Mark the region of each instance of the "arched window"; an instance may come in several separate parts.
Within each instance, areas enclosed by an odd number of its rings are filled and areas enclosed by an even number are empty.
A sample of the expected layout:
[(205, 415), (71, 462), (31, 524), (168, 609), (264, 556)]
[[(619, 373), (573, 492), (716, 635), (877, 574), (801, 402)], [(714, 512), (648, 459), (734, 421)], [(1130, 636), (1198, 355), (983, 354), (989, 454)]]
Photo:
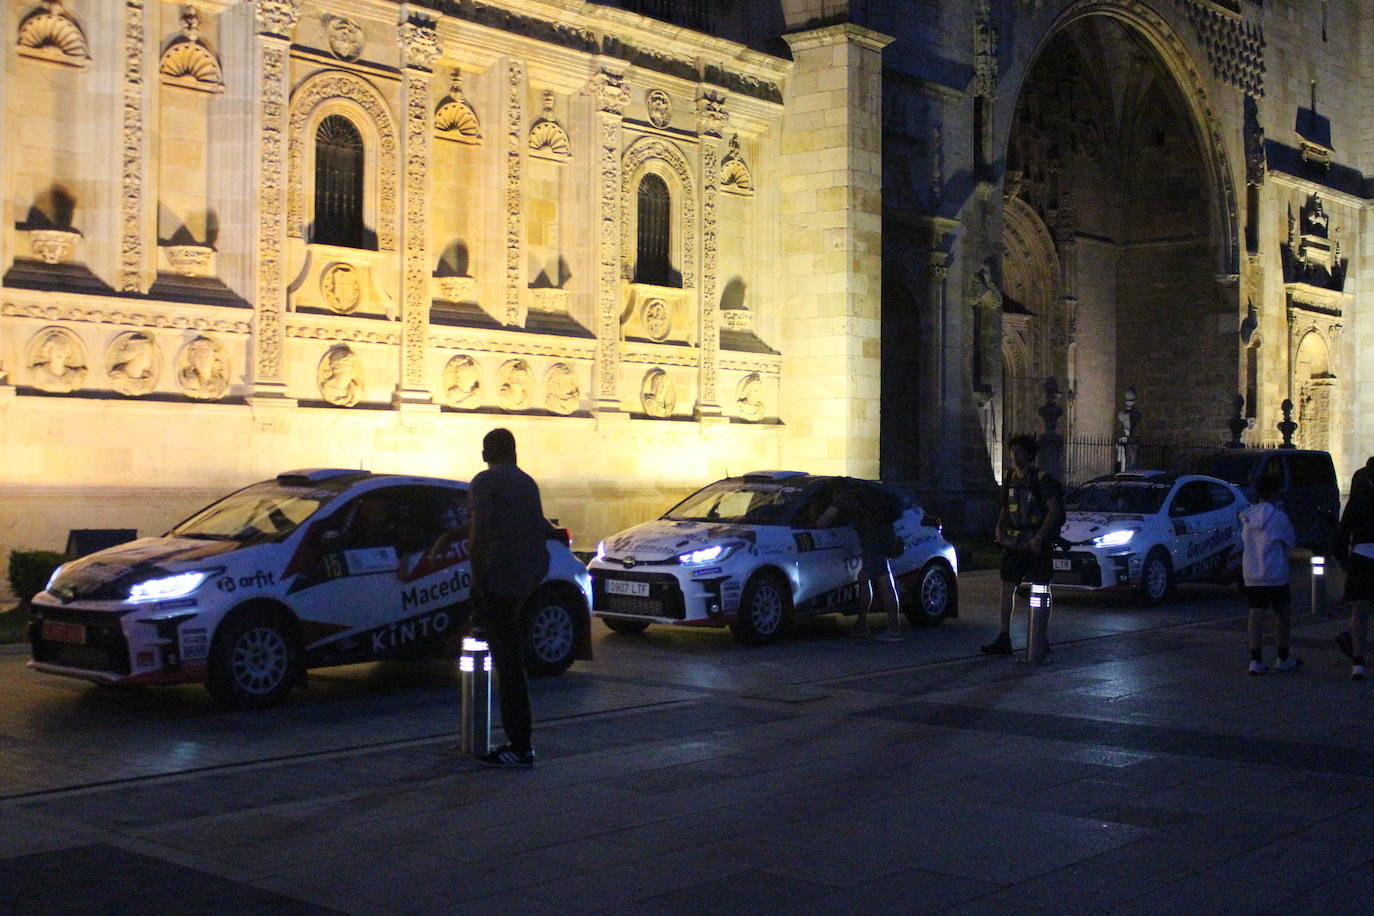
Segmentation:
[(669, 256), (671, 201), (667, 183), (657, 174), (647, 173), (640, 181), (638, 195), (636, 282), (665, 286), (671, 283), (671, 268)]
[(364, 248), (363, 194), (364, 188), (364, 148), (360, 132), (349, 119), (340, 115), (329, 115), (322, 120), (316, 131), (314, 242), (356, 248)]

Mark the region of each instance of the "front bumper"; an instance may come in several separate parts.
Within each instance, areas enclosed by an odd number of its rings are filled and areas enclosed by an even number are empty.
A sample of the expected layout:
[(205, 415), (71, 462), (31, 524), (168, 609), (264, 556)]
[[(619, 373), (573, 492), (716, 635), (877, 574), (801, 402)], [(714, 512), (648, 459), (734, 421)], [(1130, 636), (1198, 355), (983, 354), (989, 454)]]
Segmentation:
[[(620, 618), (661, 624), (719, 626), (728, 623), (738, 603), (738, 587), (729, 586), (730, 577), (718, 575), (699, 577), (692, 575), (690, 569), (675, 565), (661, 564), (635, 569), (626, 569), (607, 564), (590, 566), (594, 616)], [(726, 601), (732, 601), (728, 613)]]
[(1054, 552), (1052, 558), (1055, 567), (1051, 581), (1054, 586), (1070, 589), (1090, 590), (1138, 587), (1141, 575), (1141, 557), (1133, 551), (1080, 549)]
[(29, 635), (32, 670), (108, 684), (199, 682), (205, 680), (209, 633), (195, 621), (198, 616), (194, 600), (169, 601), (153, 605), (131, 606), (123, 602), (78, 602), (66, 605), (41, 600), (41, 596), (32, 602)]

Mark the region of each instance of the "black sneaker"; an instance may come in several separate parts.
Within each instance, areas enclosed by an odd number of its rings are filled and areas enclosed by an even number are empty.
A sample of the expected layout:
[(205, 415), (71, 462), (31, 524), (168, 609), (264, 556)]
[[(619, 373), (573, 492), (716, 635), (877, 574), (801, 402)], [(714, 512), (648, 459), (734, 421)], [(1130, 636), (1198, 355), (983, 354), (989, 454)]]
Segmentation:
[(508, 745), (504, 745), (488, 753), (477, 757), (478, 762), (484, 766), (502, 768), (533, 768), (536, 756), (532, 750), (521, 752), (516, 751)]
[(1352, 638), (1348, 630), (1344, 630), (1336, 635), (1335, 641), (1340, 651), (1348, 658), (1353, 658), (1353, 649)]
[(991, 642), (980, 647), (980, 651), (984, 654), (996, 656), (1009, 656), (1013, 654), (1011, 642), (1008, 634), (999, 634), (998, 637)]

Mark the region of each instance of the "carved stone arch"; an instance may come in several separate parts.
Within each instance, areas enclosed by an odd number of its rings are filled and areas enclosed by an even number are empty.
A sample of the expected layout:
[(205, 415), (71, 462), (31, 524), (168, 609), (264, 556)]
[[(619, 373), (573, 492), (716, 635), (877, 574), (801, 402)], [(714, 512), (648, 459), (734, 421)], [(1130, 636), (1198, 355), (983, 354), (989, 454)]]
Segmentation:
[(683, 289), (695, 289), (697, 200), (692, 170), (686, 157), (677, 146), (659, 137), (642, 137), (627, 148), (622, 158), (622, 241), (621, 264), (622, 278), (631, 279), (634, 275), (634, 253), (638, 230), (636, 195), (640, 180), (648, 172), (654, 172), (667, 183), (672, 199), (672, 214), (674, 266), (680, 266)]
[(1339, 432), (1338, 424), (1341, 411), (1336, 377), (1332, 369), (1332, 348), (1326, 335), (1321, 328), (1313, 324), (1298, 333), (1293, 353), (1293, 370), (1292, 389), (1297, 423), (1297, 443), (1299, 447), (1329, 450), (1335, 434)]
[(88, 67), (91, 60), (88, 42), (78, 22), (64, 10), (60, 3), (46, 2), (42, 8), (35, 10), (21, 20), (18, 31), (16, 45), (19, 54), (32, 58), (79, 68)]
[(1049, 229), (1032, 206), (1020, 198), (1012, 198), (1003, 204), (1003, 291), (1039, 314), (1046, 314), (1049, 307), (1061, 296), (1062, 276), (1058, 252)]
[(288, 235), (305, 240), (307, 227), (313, 215), (314, 195), (308, 191), (314, 174), (315, 132), (321, 121), (333, 113), (348, 117), (364, 139), (364, 224), (376, 227), (378, 247), (384, 251), (397, 251), (398, 135), (394, 117), (377, 89), (361, 78), (347, 72), (331, 70), (314, 74), (303, 81), (291, 95), (288, 150), (289, 185), (288, 198)]
[(159, 71), (163, 83), (195, 90), (219, 93), (224, 89), (221, 65), (213, 53), (200, 41), (182, 38), (171, 42), (162, 54)]

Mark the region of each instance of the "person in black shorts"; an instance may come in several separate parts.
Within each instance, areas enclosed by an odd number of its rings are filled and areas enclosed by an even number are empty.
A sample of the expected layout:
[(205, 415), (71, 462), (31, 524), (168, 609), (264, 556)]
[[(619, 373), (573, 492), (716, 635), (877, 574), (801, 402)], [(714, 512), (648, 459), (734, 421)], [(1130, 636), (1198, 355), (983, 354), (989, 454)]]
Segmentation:
[(1336, 636), (1337, 646), (1352, 660), (1351, 679), (1364, 681), (1366, 674), (1363, 650), (1366, 642), (1368, 622), (1374, 597), (1374, 478), (1374, 457), (1370, 457), (1365, 466), (1356, 471), (1352, 479), (1349, 498), (1339, 524), (1336, 537), (1336, 556), (1346, 575), (1344, 599), (1349, 603), (1351, 611), (1349, 628)]
[(1276, 640), (1278, 657), (1273, 669), (1281, 671), (1295, 671), (1303, 663), (1289, 653), (1291, 620), (1290, 567), (1288, 553), (1295, 545), (1296, 537), (1290, 518), (1274, 501), (1282, 485), (1281, 478), (1266, 476), (1257, 481), (1256, 488), (1259, 501), (1239, 513), (1243, 546), (1242, 571), (1249, 612), (1248, 631), (1250, 655), (1249, 675), (1262, 675), (1268, 671), (1262, 656), (1263, 629), (1267, 610), (1272, 607), (1276, 617)]
[(1048, 585), (1052, 574), (1051, 551), (1064, 520), (1062, 485), (1052, 476), (1039, 470), (1034, 464), (1038, 449), (1034, 436), (1023, 434), (1012, 438), (1008, 443), (1013, 465), (1003, 484), (1002, 506), (996, 526), (995, 541), (1004, 548), (1001, 565), (1000, 631), (993, 641), (981, 647), (983, 654), (1004, 656), (1013, 654), (1009, 633), (1015, 589), (1023, 582)]

